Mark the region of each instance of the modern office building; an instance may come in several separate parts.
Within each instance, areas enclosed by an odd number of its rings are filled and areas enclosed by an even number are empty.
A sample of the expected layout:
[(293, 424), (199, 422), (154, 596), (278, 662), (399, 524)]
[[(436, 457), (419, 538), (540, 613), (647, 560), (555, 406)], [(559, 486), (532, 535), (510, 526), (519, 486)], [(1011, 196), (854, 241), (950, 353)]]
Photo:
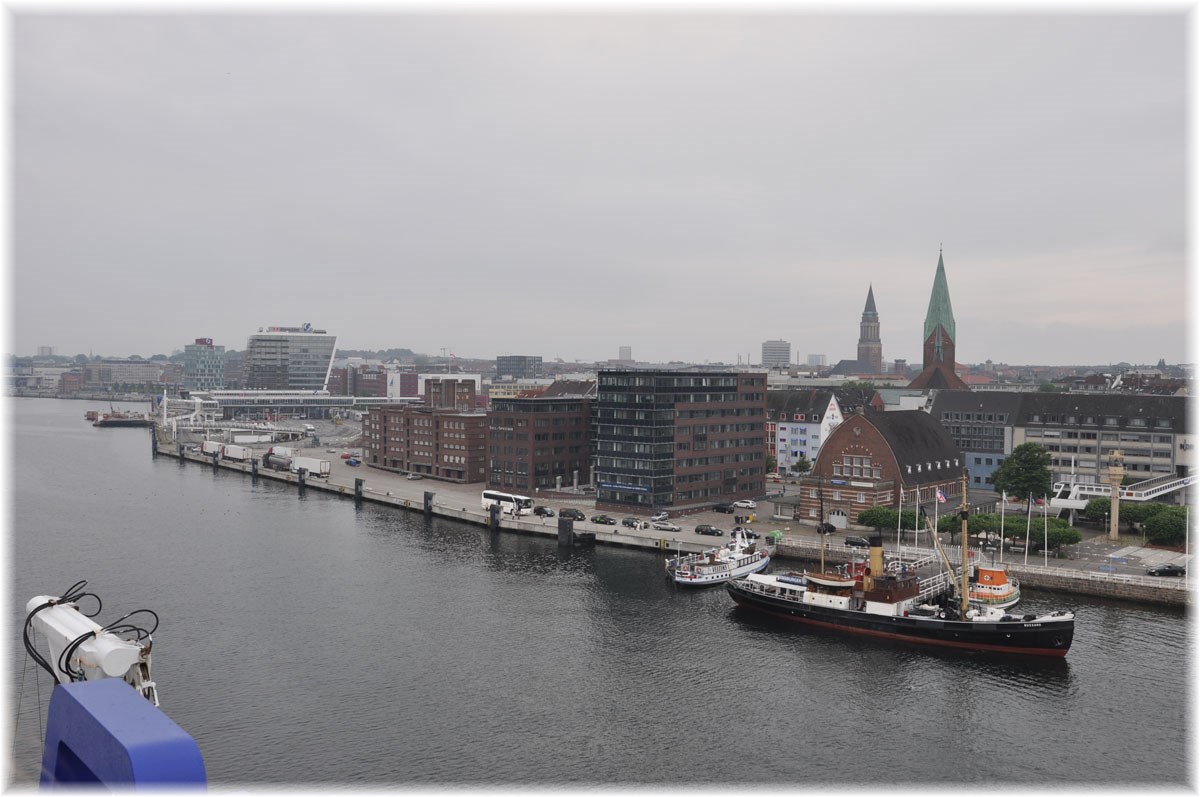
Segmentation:
[(261, 389), (287, 391), (322, 391), (326, 389), (336, 348), (336, 337), (307, 323), (300, 327), (265, 327), (249, 337), (244, 359), (245, 389), (252, 390)]
[(537, 397), (512, 397), (493, 400), (489, 410), (488, 487), (534, 496), (540, 491), (579, 487), (591, 483), (591, 434), (592, 408), (596, 395), (596, 383), (559, 380)]
[(824, 367), (826, 364), (826, 355), (822, 354), (807, 354), (807, 365), (815, 367)]
[(184, 345), (184, 388), (190, 391), (195, 390), (205, 391), (225, 388), (224, 373), (224, 346), (214, 346), (212, 338), (196, 338), (193, 344)]
[(984, 392), (940, 390), (936, 392), (930, 414), (948, 431), (963, 455), (970, 487), (974, 489), (988, 489), (993, 481), (993, 475), (1008, 454), (1012, 453), (1015, 427), (1020, 410), (1022, 394), (1013, 392)]
[(941, 422), (964, 455), (972, 487), (990, 486), (994, 472), (1015, 447), (1030, 442), (1041, 444), (1050, 453), (1052, 482), (1107, 484), (1108, 459), (1115, 449), (1124, 452), (1126, 474), (1132, 482), (1187, 476), (1194, 465), (1192, 436), (1188, 430), (1188, 398), (1181, 396), (1150, 396), (1078, 393), (938, 391), (930, 414)]
[(541, 377), (543, 360), (541, 356), (528, 356), (506, 355), (496, 357), (496, 378), (510, 377), (515, 379), (536, 378)]
[(695, 370), (600, 370), (594, 419), (596, 454), (594, 467), (598, 507), (618, 511), (693, 511), (721, 502), (763, 496), (765, 482), (766, 373)]
[(762, 342), (761, 365), (765, 368), (785, 368), (790, 365), (791, 357), (791, 343), (785, 340), (771, 340)]
[(173, 362), (139, 359), (112, 358), (89, 362), (81, 367), (84, 389), (126, 392), (145, 392), (156, 394), (165, 388), (172, 394), (182, 386), (183, 368)]

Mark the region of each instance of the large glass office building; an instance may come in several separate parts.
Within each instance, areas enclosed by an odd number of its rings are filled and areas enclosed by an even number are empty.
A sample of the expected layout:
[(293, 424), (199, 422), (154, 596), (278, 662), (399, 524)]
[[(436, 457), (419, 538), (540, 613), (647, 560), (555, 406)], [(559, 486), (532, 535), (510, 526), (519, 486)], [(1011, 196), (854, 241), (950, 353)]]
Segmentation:
[(244, 360), (245, 387), (250, 390), (260, 389), (298, 391), (304, 390), (315, 391), (325, 390), (336, 349), (336, 337), (307, 323), (300, 327), (265, 327), (249, 337)]

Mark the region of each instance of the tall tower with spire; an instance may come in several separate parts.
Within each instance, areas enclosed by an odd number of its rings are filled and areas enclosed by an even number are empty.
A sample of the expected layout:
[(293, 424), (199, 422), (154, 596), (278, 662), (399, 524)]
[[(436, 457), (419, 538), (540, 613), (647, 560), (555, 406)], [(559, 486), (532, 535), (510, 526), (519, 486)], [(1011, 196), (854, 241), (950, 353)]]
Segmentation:
[(858, 343), (857, 358), (859, 362), (869, 364), (872, 373), (877, 374), (882, 373), (882, 352), (879, 319), (873, 295), (873, 284), (868, 289), (868, 294), (860, 325), (860, 337)]
[(908, 387), (922, 389), (929, 388), (963, 390), (970, 389), (955, 372), (955, 324), (941, 249), (939, 247), (939, 259), (924, 326), (923, 370)]

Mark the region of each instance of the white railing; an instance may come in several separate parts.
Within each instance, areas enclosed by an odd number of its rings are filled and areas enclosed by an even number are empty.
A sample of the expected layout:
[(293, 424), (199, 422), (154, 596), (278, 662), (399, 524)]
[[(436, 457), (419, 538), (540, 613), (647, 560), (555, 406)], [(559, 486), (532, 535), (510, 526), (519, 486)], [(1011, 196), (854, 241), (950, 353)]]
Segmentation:
[[(1190, 588), (1190, 580), (1184, 577), (1157, 577), (1134, 574), (1108, 573), (1063, 567), (1023, 564), (1017, 562), (1005, 561), (1014, 576), (1021, 573), (1042, 574), (1086, 581), (1103, 581), (1171, 589), (1186, 590)], [(785, 536), (778, 540), (779, 545), (816, 551), (820, 551), (820, 544), (811, 540)], [(833, 550), (841, 552), (861, 552), (862, 548), (826, 545), (826, 550)], [(956, 566), (955, 580), (960, 578), (961, 566)], [(961, 561), (961, 549), (959, 549), (959, 559), (949, 555), (950, 561)], [(948, 575), (943, 570), (939, 576), (949, 579)], [(905, 549), (905, 553), (912, 551), (918, 551), (922, 549)], [(893, 556), (892, 552), (885, 552), (885, 556)], [(949, 546), (947, 553), (956, 549)], [(971, 551), (973, 557), (977, 552)]]
[[(1123, 500), (1138, 501), (1146, 501), (1189, 486), (1195, 477), (1191, 474), (1181, 477), (1168, 474), (1120, 488), (1119, 498)], [(1111, 497), (1112, 485), (1089, 483), (1070, 484), (1063, 481), (1054, 485), (1055, 494), (1069, 488), (1069, 494), (1066, 499), (1058, 498), (1052, 499), (1051, 506), (1055, 505), (1054, 501), (1077, 501), (1100, 497)], [(1073, 508), (1066, 504), (1062, 504), (1062, 508)]]

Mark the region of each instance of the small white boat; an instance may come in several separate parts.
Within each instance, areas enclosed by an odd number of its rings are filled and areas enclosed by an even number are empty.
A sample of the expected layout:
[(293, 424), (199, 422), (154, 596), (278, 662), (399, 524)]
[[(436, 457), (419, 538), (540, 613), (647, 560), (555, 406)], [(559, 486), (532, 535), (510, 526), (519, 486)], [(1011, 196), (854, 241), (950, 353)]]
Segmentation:
[(666, 571), (676, 584), (686, 586), (707, 586), (726, 582), (733, 578), (740, 578), (764, 570), (770, 562), (770, 551), (747, 539), (742, 535), (736, 534), (727, 545), (695, 554), (666, 558)]

